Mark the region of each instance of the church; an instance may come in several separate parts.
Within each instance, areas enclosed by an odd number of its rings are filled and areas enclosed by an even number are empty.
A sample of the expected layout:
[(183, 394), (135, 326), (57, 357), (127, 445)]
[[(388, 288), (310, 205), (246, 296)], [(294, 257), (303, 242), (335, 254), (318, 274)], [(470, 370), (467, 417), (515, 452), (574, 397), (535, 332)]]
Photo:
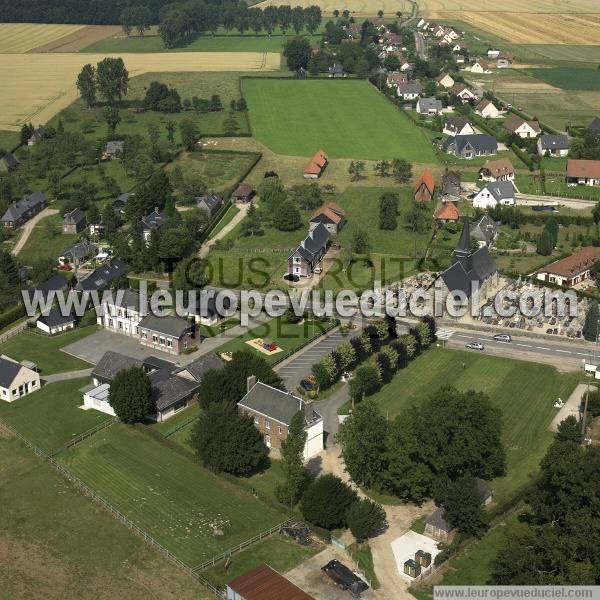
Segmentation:
[(479, 288), (480, 301), (484, 301), (490, 289), (497, 285), (499, 278), (499, 270), (487, 246), (472, 250), (469, 220), (467, 216), (464, 222), (459, 242), (453, 253), (453, 264), (439, 275), (447, 292), (463, 292), (470, 301), (474, 285)]

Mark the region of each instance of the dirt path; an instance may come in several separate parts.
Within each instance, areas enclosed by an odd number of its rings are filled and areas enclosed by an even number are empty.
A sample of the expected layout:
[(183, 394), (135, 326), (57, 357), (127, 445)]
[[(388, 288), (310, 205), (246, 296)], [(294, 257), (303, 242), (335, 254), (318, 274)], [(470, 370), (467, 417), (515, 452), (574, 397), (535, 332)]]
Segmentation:
[(248, 204), (238, 206), (239, 210), (232, 220), (219, 231), (216, 235), (205, 242), (200, 249), (198, 254), (200, 258), (205, 258), (208, 254), (210, 249), (218, 240), (222, 239), (234, 229), (245, 217), (248, 211), (250, 205)]
[(92, 372), (93, 368), (88, 368), (75, 371), (70, 371), (43, 376), (42, 378), (46, 384), (55, 383), (61, 381), (63, 381), (84, 378), (90, 376)]
[(21, 230), (21, 235), (19, 239), (16, 243), (11, 252), (13, 255), (17, 255), (23, 248), (36, 224), (43, 218), (57, 214), (59, 211), (55, 209), (46, 208), (31, 219), (26, 223)]
[[(556, 433), (559, 424), (565, 419), (571, 416), (579, 417), (579, 407), (581, 402), (585, 395), (588, 385), (586, 384), (578, 384), (562, 408), (557, 413), (553, 419), (548, 429)], [(595, 386), (591, 386), (591, 392), (598, 388)]]

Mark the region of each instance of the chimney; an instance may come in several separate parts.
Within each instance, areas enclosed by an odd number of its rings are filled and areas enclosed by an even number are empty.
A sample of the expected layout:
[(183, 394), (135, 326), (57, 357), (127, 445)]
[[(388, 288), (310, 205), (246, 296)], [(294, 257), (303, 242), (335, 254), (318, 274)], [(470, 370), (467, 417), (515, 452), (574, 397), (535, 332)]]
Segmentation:
[(247, 394), (252, 389), (257, 382), (257, 377), (254, 375), (252, 375), (247, 378)]

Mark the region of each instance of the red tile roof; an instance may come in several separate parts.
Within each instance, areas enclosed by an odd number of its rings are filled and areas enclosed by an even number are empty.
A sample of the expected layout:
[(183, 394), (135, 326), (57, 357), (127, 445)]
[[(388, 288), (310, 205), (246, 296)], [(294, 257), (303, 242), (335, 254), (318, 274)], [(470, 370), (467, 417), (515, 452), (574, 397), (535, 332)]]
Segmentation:
[(570, 159), (567, 164), (567, 177), (572, 178), (587, 178), (600, 179), (600, 161), (588, 160), (580, 160)]
[(434, 219), (438, 220), (451, 221), (458, 221), (460, 218), (460, 214), (458, 208), (453, 202), (449, 202), (444, 204), (438, 209), (434, 215)]
[(598, 250), (593, 247), (586, 247), (578, 252), (564, 259), (555, 262), (540, 269), (538, 273), (549, 273), (559, 275), (565, 277), (571, 277), (584, 272), (590, 268), (598, 259)]
[(424, 184), (431, 194), (433, 195), (435, 188), (435, 182), (433, 177), (430, 172), (426, 169), (421, 175), (417, 181), (415, 185), (415, 192), (419, 190), (420, 187)]
[(320, 149), (314, 156), (305, 168), (303, 173), (310, 174), (320, 174), (328, 163), (328, 158), (326, 154)]
[(315, 600), (314, 598), (303, 591), (277, 572), (267, 565), (263, 564), (255, 569), (244, 574), (238, 577), (229, 583), (228, 587), (241, 596), (246, 600)]

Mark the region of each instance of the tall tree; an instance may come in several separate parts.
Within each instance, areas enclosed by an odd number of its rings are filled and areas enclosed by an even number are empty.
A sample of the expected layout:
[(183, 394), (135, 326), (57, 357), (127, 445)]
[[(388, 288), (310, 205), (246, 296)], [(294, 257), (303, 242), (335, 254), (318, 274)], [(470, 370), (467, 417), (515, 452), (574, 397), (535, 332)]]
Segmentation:
[(109, 137), (113, 136), (115, 134), (116, 128), (121, 121), (119, 110), (115, 107), (109, 105), (104, 111), (104, 117), (106, 121), (107, 125), (107, 133)]
[(300, 410), (292, 419), (288, 428), (288, 435), (281, 445), (281, 450), (282, 468), (284, 476), (284, 481), (276, 487), (275, 493), (279, 501), (288, 506), (293, 507), (300, 499), (308, 483), (309, 478), (304, 468), (303, 460), (304, 454), (304, 449), (307, 437), (307, 433), (305, 427), (305, 414)]
[(96, 70), (92, 64), (85, 64), (77, 78), (76, 85), (79, 91), (81, 97), (89, 109), (96, 103), (97, 93)]
[(122, 58), (105, 58), (97, 64), (96, 71), (96, 79), (98, 91), (105, 99), (109, 105), (113, 106), (125, 96), (128, 90), (129, 74), (125, 66)]
[(600, 313), (597, 300), (590, 300), (588, 305), (582, 333), (585, 340), (593, 342), (597, 342), (598, 338), (599, 330)]
[(382, 506), (367, 498), (363, 499), (359, 499), (350, 506), (346, 516), (349, 528), (358, 542), (362, 542), (383, 532), (386, 526), (386, 513)]
[(487, 528), (487, 517), (483, 507), (483, 500), (481, 492), (478, 487), (476, 479), (470, 476), (464, 476), (450, 483), (445, 491), (445, 497), (442, 502), (445, 520), (465, 534), (481, 537)]
[(357, 499), (357, 494), (339, 478), (330, 474), (318, 476), (309, 486), (301, 499), (300, 508), (303, 515), (309, 522), (329, 530), (345, 526), (347, 522), (347, 512), (350, 507)]
[(141, 421), (148, 415), (154, 411), (154, 404), (152, 398), (151, 384), (148, 377), (141, 368), (137, 367), (132, 368), (119, 371), (110, 385), (108, 401), (117, 416), (122, 422), (130, 424)]
[(292, 72), (302, 68), (306, 69), (311, 58), (311, 46), (309, 40), (305, 37), (296, 37), (287, 41), (284, 47), (283, 55), (286, 57), (288, 67)]

